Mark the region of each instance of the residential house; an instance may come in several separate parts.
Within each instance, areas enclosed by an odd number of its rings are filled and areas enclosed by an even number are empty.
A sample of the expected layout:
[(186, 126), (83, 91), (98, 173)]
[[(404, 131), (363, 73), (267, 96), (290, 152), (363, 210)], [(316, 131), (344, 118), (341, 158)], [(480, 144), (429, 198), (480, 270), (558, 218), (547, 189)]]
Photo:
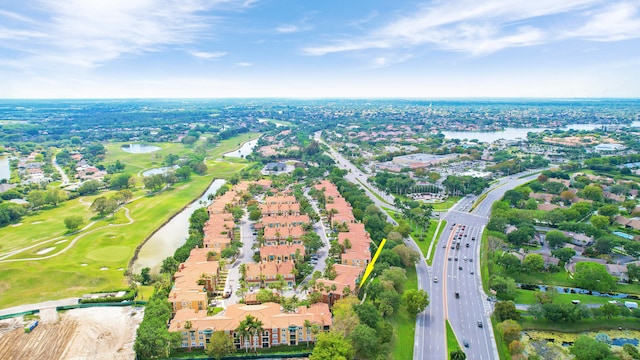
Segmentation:
[(322, 301), (331, 306), (339, 299), (348, 295), (357, 293), (359, 283), (358, 282), (365, 269), (359, 267), (337, 264), (333, 265), (337, 275), (333, 280), (322, 278), (316, 280), (316, 291), (320, 291), (322, 294)]
[[(315, 337), (310, 328), (304, 327), (306, 321), (319, 326), (322, 331), (329, 331), (332, 324), (332, 318), (327, 304), (321, 303), (298, 307), (294, 312), (285, 312), (278, 303), (266, 303), (258, 305), (234, 304), (227, 307), (225, 311), (213, 316), (207, 316), (205, 312), (197, 312), (191, 309), (179, 310), (169, 324), (169, 332), (180, 332), (182, 336), (181, 347), (204, 348), (208, 343), (213, 333), (217, 331), (223, 331), (232, 338), (236, 349), (253, 348), (266, 348), (279, 345), (295, 345), (308, 341), (315, 341)], [(263, 331), (250, 337), (244, 338), (236, 331), (241, 322), (250, 315), (262, 323)], [(188, 320), (192, 326), (189, 330), (184, 328)]]
[(278, 281), (278, 275), (282, 276), (288, 287), (291, 287), (295, 285), (295, 276), (293, 273), (295, 265), (292, 261), (284, 262), (264, 262), (247, 264), (246, 263), (245, 280), (249, 285), (261, 287), (265, 287), (274, 282)]
[(264, 246), (260, 247), (260, 256), (263, 262), (268, 262), (272, 261), (281, 262), (294, 261), (296, 257), (296, 253), (303, 257), (305, 256), (305, 249), (303, 245), (299, 244), (293, 244), (291, 245), (286, 245)]
[(168, 300), (172, 305), (173, 312), (175, 312), (181, 309), (206, 310), (208, 302), (208, 292), (211, 293), (215, 290), (219, 276), (219, 265), (217, 261), (208, 261), (208, 254), (210, 250), (205, 248), (196, 248), (191, 250), (190, 255), (184, 263), (180, 264), (178, 270), (174, 275), (174, 285), (170, 292)]

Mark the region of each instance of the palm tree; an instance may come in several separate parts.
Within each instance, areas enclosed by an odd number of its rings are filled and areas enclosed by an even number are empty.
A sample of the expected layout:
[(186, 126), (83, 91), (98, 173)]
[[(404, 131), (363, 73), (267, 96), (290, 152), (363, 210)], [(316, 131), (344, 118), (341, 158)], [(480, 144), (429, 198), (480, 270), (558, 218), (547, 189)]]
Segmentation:
[(191, 352), (191, 335), (192, 323), (190, 320), (186, 320), (184, 325), (184, 329), (187, 330), (188, 338), (188, 351)]
[(253, 324), (253, 318), (250, 314), (245, 319), (241, 321), (236, 329), (236, 333), (239, 335), (243, 342), (245, 349), (245, 353), (247, 353), (249, 347), (246, 341), (250, 341), (249, 338), (252, 334)]
[(303, 325), (306, 331), (305, 333), (306, 337), (306, 341), (307, 349), (309, 348), (309, 332), (312, 325), (311, 321), (307, 319), (306, 318)]
[(241, 280), (245, 280), (247, 268), (246, 264), (242, 263), (244, 264), (241, 264), (239, 269), (241, 276)]

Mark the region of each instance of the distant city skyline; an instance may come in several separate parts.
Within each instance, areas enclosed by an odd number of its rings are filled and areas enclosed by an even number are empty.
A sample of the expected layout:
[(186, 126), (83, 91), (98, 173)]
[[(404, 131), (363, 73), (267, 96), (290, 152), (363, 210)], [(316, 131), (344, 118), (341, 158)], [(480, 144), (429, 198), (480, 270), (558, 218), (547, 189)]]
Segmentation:
[(536, 97), (563, 98), (615, 97), (640, 98), (640, 1), (568, 0), (466, 0), (398, 2), (366, 1), (172, 0), (28, 0), (21, 2), (4, 2), (0, 8), (0, 98), (233, 98), (256, 97), (325, 98), (399, 98)]

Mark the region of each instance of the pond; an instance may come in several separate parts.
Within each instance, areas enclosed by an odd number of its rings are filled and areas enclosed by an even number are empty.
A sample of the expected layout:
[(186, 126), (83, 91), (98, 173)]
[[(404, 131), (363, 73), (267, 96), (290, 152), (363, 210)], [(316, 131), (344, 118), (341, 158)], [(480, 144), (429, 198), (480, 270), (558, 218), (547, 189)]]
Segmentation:
[(8, 181), (10, 180), (10, 164), (8, 156), (4, 155), (0, 155), (0, 181), (4, 179)]
[(156, 151), (161, 150), (161, 148), (157, 146), (148, 145), (142, 144), (130, 144), (128, 145), (124, 145), (120, 148), (124, 151), (130, 153), (139, 154), (155, 152)]
[(243, 158), (252, 153), (254, 148), (256, 147), (258, 140), (259, 139), (256, 139), (245, 142), (242, 145), (239, 149), (223, 154), (223, 156), (228, 157), (236, 157)]
[[(618, 299), (630, 299), (637, 300), (638, 298), (637, 296), (623, 293), (603, 293), (595, 291), (578, 288), (555, 286), (558, 293), (565, 294), (571, 293), (572, 294), (581, 294), (597, 296), (613, 298)], [(546, 292), (548, 287), (544, 285), (530, 284), (522, 284), (518, 283), (517, 286), (524, 290), (538, 290)]]
[(139, 273), (142, 268), (149, 267), (152, 272), (158, 272), (163, 260), (168, 257), (173, 255), (177, 248), (183, 245), (188, 236), (189, 218), (196, 209), (210, 205), (209, 194), (215, 194), (220, 187), (224, 184), (226, 180), (216, 179), (210, 186), (204, 194), (189, 205), (185, 209), (175, 216), (151, 236), (145, 244), (141, 248), (132, 269), (134, 273)]
[(175, 165), (171, 167), (164, 167), (151, 169), (143, 172), (141, 175), (145, 177), (154, 175), (163, 174), (163, 175), (168, 173), (169, 171), (178, 169), (178, 165)]
[[(510, 140), (514, 140), (519, 138), (526, 139), (528, 132), (533, 132), (535, 133), (554, 129), (546, 128), (506, 128), (501, 131), (442, 131), (446, 138), (449, 139), (469, 140), (476, 139), (481, 142), (493, 142), (500, 139)], [(564, 130), (592, 130), (601, 127), (601, 124), (571, 124), (559, 129)]]
[(639, 342), (640, 332), (631, 330), (604, 330), (595, 332), (573, 333), (569, 333), (550, 331), (524, 330), (522, 334), (521, 341), (524, 346), (526, 355), (532, 355), (536, 354), (545, 358), (551, 358), (560, 360), (573, 358), (569, 353), (569, 349), (578, 337), (583, 335), (594, 338), (599, 334), (606, 334), (610, 340), (613, 350), (628, 343), (637, 346)]

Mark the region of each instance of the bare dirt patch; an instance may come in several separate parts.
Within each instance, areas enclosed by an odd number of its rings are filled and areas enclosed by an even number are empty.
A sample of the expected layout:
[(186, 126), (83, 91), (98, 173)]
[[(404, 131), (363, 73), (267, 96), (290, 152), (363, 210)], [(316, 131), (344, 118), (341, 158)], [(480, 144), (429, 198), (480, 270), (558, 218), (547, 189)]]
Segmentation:
[(135, 333), (143, 315), (143, 309), (128, 307), (104, 307), (99, 309), (93, 308), (77, 309), (58, 314), (58, 321), (44, 321), (28, 334), (24, 333), (22, 323), (12, 319), (6, 320), (0, 323), (0, 352), (2, 359), (62, 359), (81, 360), (90, 359), (105, 360), (109, 359), (122, 360), (134, 359), (133, 343), (135, 339)]

